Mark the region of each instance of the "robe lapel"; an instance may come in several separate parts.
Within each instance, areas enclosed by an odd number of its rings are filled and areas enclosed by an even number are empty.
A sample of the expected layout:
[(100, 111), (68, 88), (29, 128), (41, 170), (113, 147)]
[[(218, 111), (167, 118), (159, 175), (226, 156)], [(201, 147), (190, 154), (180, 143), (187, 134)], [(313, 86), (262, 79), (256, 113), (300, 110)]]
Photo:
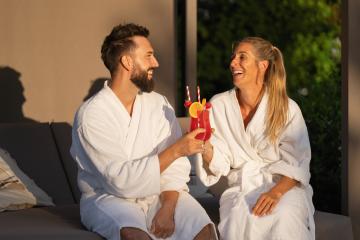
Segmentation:
[[(231, 94), (231, 103), (233, 110), (234, 114), (234, 118), (232, 119), (240, 119), (240, 121), (234, 121), (232, 127), (234, 132), (240, 134), (235, 134), (235, 138), (238, 142), (240, 146), (244, 146), (243, 150), (247, 154), (249, 158), (246, 159), (246, 161), (255, 161), (259, 163), (263, 162), (253, 145), (251, 143), (251, 137), (246, 131), (243, 123), (243, 119), (240, 111), (240, 107), (237, 100), (236, 96), (236, 92), (234, 88)], [(267, 100), (263, 97), (257, 110), (248, 126), (249, 128), (249, 126), (253, 120), (256, 121), (256, 118), (260, 117), (260, 113), (258, 113), (260, 109), (264, 105), (266, 105), (265, 101)], [(263, 109), (260, 110), (263, 111)]]
[(266, 125), (265, 120), (266, 110), (268, 99), (268, 94), (269, 93), (265, 92), (259, 104), (258, 108), (253, 117), (249, 123), (246, 130), (247, 135), (251, 136), (251, 146), (256, 147), (259, 142), (266, 138), (265, 131)]
[[(241, 190), (246, 193), (251, 191), (262, 186), (266, 182), (270, 182), (271, 176), (262, 173), (262, 169), (266, 164), (260, 156), (257, 150), (256, 145), (253, 141), (254, 141), (254, 137), (253, 133), (250, 129), (255, 127), (259, 128), (263, 127), (264, 123), (262, 119), (265, 113), (267, 99), (265, 95), (262, 98), (258, 108), (252, 119), (249, 123), (247, 129), (245, 130), (241, 113), (239, 105), (237, 100), (235, 90), (233, 92), (231, 100), (233, 108), (234, 119), (240, 119), (240, 121), (234, 121), (234, 128), (235, 132), (234, 137), (241, 147), (245, 155), (242, 155), (243, 159), (245, 162), (241, 168)], [(258, 131), (263, 131), (259, 129)]]
[(112, 90), (108, 87), (107, 82), (106, 82), (104, 86), (106, 92), (109, 97), (109, 101), (113, 106), (116, 111), (115, 111), (118, 122), (119, 120), (119, 125), (121, 128), (121, 132), (123, 133), (121, 138), (122, 144), (125, 144), (128, 133), (128, 129), (131, 121), (131, 118), (125, 107), (119, 99)]
[(141, 116), (142, 100), (142, 96), (138, 94), (136, 97), (133, 108), (132, 116), (131, 116), (129, 124), (127, 131), (125, 142), (125, 150), (127, 154), (127, 155), (130, 159), (132, 153), (135, 146), (134, 147), (135, 140), (139, 130), (139, 125)]

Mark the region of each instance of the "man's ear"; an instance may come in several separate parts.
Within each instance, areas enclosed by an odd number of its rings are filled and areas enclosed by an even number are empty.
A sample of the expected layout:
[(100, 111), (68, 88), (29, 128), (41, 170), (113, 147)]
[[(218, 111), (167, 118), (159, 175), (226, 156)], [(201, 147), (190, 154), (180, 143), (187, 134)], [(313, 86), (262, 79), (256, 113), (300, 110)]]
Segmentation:
[(265, 72), (268, 67), (269, 63), (269, 61), (267, 60), (263, 60), (259, 62), (259, 65), (260, 69), (264, 71)]
[(126, 55), (122, 55), (124, 56), (121, 56), (120, 61), (121, 64), (126, 70), (131, 71), (133, 68), (133, 60), (130, 56)]

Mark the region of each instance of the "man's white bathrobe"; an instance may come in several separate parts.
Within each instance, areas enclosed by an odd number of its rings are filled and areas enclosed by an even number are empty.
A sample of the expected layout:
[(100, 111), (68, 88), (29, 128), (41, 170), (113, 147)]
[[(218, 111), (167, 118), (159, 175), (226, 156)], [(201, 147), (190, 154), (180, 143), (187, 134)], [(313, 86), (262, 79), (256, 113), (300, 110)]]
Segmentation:
[[(222, 175), (227, 176), (229, 187), (222, 195), (220, 201), (220, 223), (218, 227), (221, 239), (232, 240), (244, 239), (259, 240), (271, 239), (300, 240), (315, 239), (315, 229), (313, 217), (314, 210), (312, 202), (312, 189), (309, 183), (310, 176), (309, 167), (311, 153), (307, 130), (305, 123), (298, 105), (289, 98), (289, 116), (288, 121), (275, 145), (271, 144), (265, 136), (265, 117), (268, 98), (267, 92), (263, 97), (254, 116), (245, 130), (235, 89), (214, 96), (211, 101), (212, 105), (210, 120), (215, 131), (210, 141), (214, 148), (214, 155), (209, 165), (210, 175), (204, 168), (200, 154), (196, 163), (198, 175), (205, 185), (209, 186), (216, 183)], [(269, 191), (279, 179), (281, 174), (297, 180), (301, 183), (284, 194), (272, 214), (261, 217), (254, 216), (251, 212), (260, 194)]]
[(87, 228), (100, 234), (108, 239), (120, 239), (120, 228), (125, 227), (133, 227), (141, 229), (149, 234), (153, 239), (157, 239), (149, 233), (153, 218), (160, 206), (159, 196), (162, 191), (173, 190), (180, 192), (175, 213), (175, 232), (169, 239), (192, 239), (203, 227), (211, 222), (205, 211), (188, 193), (188, 188), (186, 184), (189, 180), (190, 164), (188, 158), (183, 157), (176, 160), (160, 175), (158, 154), (181, 137), (181, 130), (171, 106), (164, 97), (154, 92), (148, 93), (139, 93), (136, 97), (131, 118), (123, 105), (105, 82), (104, 88), (96, 95), (87, 101), (79, 108), (74, 121), (71, 152), (78, 165), (78, 184), (82, 194), (80, 205), (80, 210), (82, 222)]

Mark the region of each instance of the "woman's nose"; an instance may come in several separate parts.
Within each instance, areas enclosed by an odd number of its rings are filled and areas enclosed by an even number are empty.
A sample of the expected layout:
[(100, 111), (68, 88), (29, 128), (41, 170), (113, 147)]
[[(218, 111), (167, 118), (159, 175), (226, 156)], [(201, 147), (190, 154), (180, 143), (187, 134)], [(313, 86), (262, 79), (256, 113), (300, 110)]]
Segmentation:
[(238, 60), (237, 62), (235, 58), (234, 58), (232, 59), (231, 59), (230, 63), (230, 67), (234, 67), (238, 65)]

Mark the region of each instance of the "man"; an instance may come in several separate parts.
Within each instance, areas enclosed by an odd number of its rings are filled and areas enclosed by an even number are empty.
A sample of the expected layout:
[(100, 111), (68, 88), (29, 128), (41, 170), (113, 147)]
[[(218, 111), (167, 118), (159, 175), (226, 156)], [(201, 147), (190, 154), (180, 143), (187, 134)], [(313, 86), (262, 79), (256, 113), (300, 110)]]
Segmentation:
[(78, 182), (82, 195), (80, 206), (81, 218), (86, 227), (109, 239), (179, 239), (183, 240), (194, 239), (216, 239), (214, 226), (204, 210), (187, 192), (188, 188), (186, 183), (189, 179), (190, 165), (186, 156), (203, 151), (203, 142), (195, 139), (196, 135), (205, 130), (199, 129), (181, 137), (181, 131), (173, 110), (165, 97), (153, 92), (153, 72), (159, 65), (154, 55), (154, 51), (147, 37), (149, 33), (146, 28), (133, 24), (117, 25), (105, 39), (101, 51), (103, 60), (111, 75), (111, 80), (105, 83), (104, 88), (80, 107), (75, 117), (73, 129), (73, 141), (71, 152), (79, 167)]

